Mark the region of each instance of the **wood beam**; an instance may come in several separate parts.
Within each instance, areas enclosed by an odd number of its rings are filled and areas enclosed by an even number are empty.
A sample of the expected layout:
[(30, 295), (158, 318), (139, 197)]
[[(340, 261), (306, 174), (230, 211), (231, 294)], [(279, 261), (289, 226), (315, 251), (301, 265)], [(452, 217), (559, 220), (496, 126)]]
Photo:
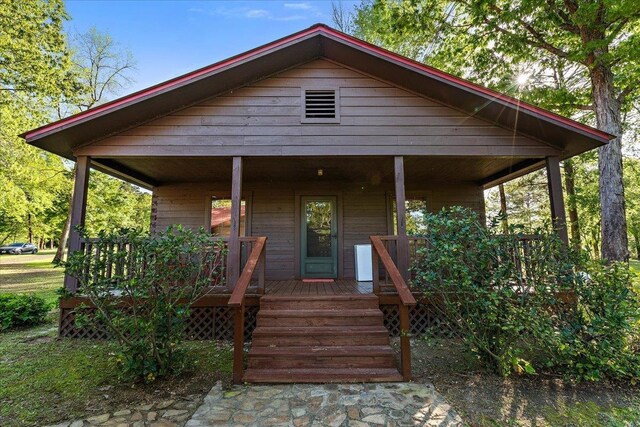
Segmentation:
[(114, 177), (141, 187), (149, 190), (153, 190), (153, 188), (160, 185), (160, 182), (146, 175), (133, 170), (112, 159), (100, 159), (92, 158), (92, 169), (98, 170)]
[(397, 244), (397, 259), (398, 269), (405, 280), (409, 280), (409, 249), (406, 228), (406, 202), (405, 191), (404, 168), (404, 161), (403, 156), (394, 156), (395, 185), (396, 214), (397, 218), (397, 233), (398, 237)]
[(325, 156), (329, 155), (352, 156), (465, 156), (494, 157), (507, 156), (523, 158), (542, 157), (558, 154), (558, 150), (543, 145), (516, 147), (509, 145), (496, 146), (476, 145), (454, 145), (444, 142), (440, 145), (416, 144), (412, 145), (410, 140), (403, 144), (375, 145), (367, 143), (371, 137), (367, 137), (350, 145), (344, 145), (344, 136), (336, 138), (334, 144), (314, 145), (308, 144), (306, 139), (298, 138), (285, 145), (282, 136), (275, 136), (262, 140), (259, 145), (245, 137), (235, 145), (193, 145), (186, 149), (184, 145), (175, 144), (169, 145), (158, 142), (142, 145), (119, 145), (109, 146), (91, 145), (77, 149), (74, 154), (116, 159), (120, 157), (189, 157), (208, 156), (212, 157), (223, 156)]
[(556, 156), (551, 156), (546, 158), (546, 163), (548, 186), (551, 210), (551, 214), (553, 226), (558, 235), (563, 242), (568, 245), (568, 236), (566, 216), (564, 202), (561, 177), (560, 164), (560, 159)]
[(242, 191), (242, 157), (233, 157), (232, 174), (231, 205), (230, 232), (228, 250), (227, 271), (227, 286), (232, 290), (235, 286), (240, 274), (240, 260), (241, 244), (239, 239), (240, 235), (241, 215)]
[(543, 158), (530, 158), (514, 164), (513, 165), (483, 179), (478, 182), (485, 189), (487, 189), (514, 179), (532, 172), (545, 166), (545, 162)]
[[(74, 183), (71, 210), (71, 223), (70, 223), (68, 256), (72, 253), (81, 249), (81, 238), (77, 228), (85, 225), (86, 208), (89, 176), (90, 174), (91, 161), (89, 157), (85, 156), (78, 156), (76, 159), (76, 173), (74, 179)], [(78, 289), (78, 282), (76, 278), (65, 275), (64, 284), (66, 290), (74, 294)]]

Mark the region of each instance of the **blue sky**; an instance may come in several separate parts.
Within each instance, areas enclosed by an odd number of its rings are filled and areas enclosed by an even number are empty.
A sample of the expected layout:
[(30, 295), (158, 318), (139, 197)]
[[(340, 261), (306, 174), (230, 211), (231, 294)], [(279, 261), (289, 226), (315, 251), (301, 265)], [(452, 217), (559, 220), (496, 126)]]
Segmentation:
[[(136, 82), (125, 91), (132, 92), (237, 54), (321, 22), (331, 25), (331, 1), (296, 1), (105, 1), (67, 0), (66, 7), (71, 19), (66, 25), (69, 32), (83, 32), (93, 26), (104, 32), (108, 32), (118, 42), (132, 51), (137, 63), (137, 69), (134, 76)], [(343, 7), (351, 8), (360, 1), (343, 1)]]

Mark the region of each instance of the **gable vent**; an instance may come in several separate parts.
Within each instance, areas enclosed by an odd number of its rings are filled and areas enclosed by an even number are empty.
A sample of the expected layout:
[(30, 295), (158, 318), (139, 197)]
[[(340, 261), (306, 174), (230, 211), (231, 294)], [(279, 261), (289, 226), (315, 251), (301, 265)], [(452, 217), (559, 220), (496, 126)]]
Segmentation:
[(334, 122), (339, 117), (337, 103), (337, 90), (304, 90), (304, 118), (308, 120), (319, 121), (327, 121)]

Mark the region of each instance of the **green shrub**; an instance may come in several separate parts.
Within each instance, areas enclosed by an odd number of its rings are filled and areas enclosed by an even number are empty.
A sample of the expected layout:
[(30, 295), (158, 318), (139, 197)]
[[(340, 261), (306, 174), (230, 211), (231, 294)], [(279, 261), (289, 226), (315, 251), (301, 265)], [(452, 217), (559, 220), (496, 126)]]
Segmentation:
[(94, 306), (77, 310), (76, 320), (80, 327), (88, 323), (97, 328), (106, 328), (117, 341), (119, 350), (114, 356), (123, 379), (152, 381), (159, 377), (180, 373), (188, 364), (184, 341), (184, 329), (190, 314), (190, 306), (208, 291), (210, 286), (223, 283), (224, 275), (223, 262), (226, 250), (222, 241), (213, 241), (211, 235), (202, 230), (194, 231), (178, 227), (170, 227), (167, 231), (153, 236), (147, 236), (136, 230), (122, 230), (112, 233), (102, 232), (94, 243), (90, 254), (78, 252), (71, 255), (65, 265), (66, 273), (79, 279), (79, 292), (88, 298)]
[(50, 308), (46, 301), (41, 297), (34, 295), (4, 294), (0, 294), (0, 331), (20, 327), (26, 327), (38, 325), (44, 323), (48, 312)]
[(558, 332), (548, 344), (553, 348), (553, 363), (563, 371), (581, 379), (592, 380), (599, 380), (605, 377), (622, 378), (640, 378), (640, 359), (633, 347), (638, 334), (639, 307), (636, 296), (630, 285), (631, 279), (628, 266), (621, 263), (607, 264), (600, 261), (589, 261), (582, 266), (584, 275), (581, 281), (577, 281), (573, 289), (577, 297), (577, 304), (573, 309), (560, 312), (556, 320)]
[(459, 207), (425, 215), (423, 227), (428, 245), (420, 250), (413, 266), (415, 282), (431, 300), (441, 302), (449, 322), (456, 325), (467, 347), (490, 368), (503, 375), (513, 373), (533, 373), (537, 370), (548, 369), (581, 379), (597, 380), (606, 376), (638, 378), (638, 355), (633, 352), (631, 346), (638, 315), (638, 302), (631, 289), (628, 267), (618, 264), (610, 265), (586, 260), (581, 254), (572, 252), (553, 233), (537, 232), (535, 239), (523, 239), (517, 234), (504, 235), (497, 233), (495, 226), (485, 227), (474, 212)]

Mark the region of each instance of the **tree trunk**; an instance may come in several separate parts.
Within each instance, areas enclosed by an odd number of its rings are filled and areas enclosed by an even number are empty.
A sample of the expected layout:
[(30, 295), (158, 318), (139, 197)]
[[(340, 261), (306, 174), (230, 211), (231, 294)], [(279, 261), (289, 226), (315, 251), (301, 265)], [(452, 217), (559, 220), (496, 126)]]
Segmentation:
[(27, 214), (28, 226), (28, 243), (33, 243), (33, 234), (32, 221), (32, 217), (31, 213), (29, 213)]
[(572, 245), (578, 250), (581, 246), (581, 239), (579, 222), (575, 189), (575, 173), (572, 159), (568, 159), (563, 162), (564, 166), (565, 187), (567, 194), (567, 207), (570, 225)]
[(638, 224), (633, 221), (632, 220), (631, 229), (631, 233), (634, 239), (634, 244), (636, 252), (636, 258), (640, 260), (640, 228)]
[(599, 238), (598, 240), (599, 235), (598, 231), (594, 229), (591, 234), (592, 234), (592, 250), (593, 254), (596, 259), (600, 258), (599, 246)]
[(501, 221), (504, 234), (508, 234), (509, 230), (507, 211), (507, 205), (505, 192), (503, 184), (499, 184), (500, 207)]
[[(63, 260), (71, 225), (71, 214), (73, 203), (73, 190), (74, 186), (72, 184), (71, 189), (71, 193), (69, 207), (67, 217), (60, 237), (58, 246), (54, 257), (52, 261), (54, 264)], [(73, 181), (75, 182), (77, 171), (77, 165), (74, 164), (72, 175), (73, 177)]]
[(620, 101), (616, 98), (613, 83), (613, 75), (610, 68), (596, 62), (590, 70), (590, 75), (592, 87), (592, 96), (594, 102), (598, 128), (617, 137), (599, 149), (599, 175), (601, 214), (601, 255), (603, 259), (610, 261), (628, 261), (628, 241), (625, 208), (621, 140), (622, 134)]

